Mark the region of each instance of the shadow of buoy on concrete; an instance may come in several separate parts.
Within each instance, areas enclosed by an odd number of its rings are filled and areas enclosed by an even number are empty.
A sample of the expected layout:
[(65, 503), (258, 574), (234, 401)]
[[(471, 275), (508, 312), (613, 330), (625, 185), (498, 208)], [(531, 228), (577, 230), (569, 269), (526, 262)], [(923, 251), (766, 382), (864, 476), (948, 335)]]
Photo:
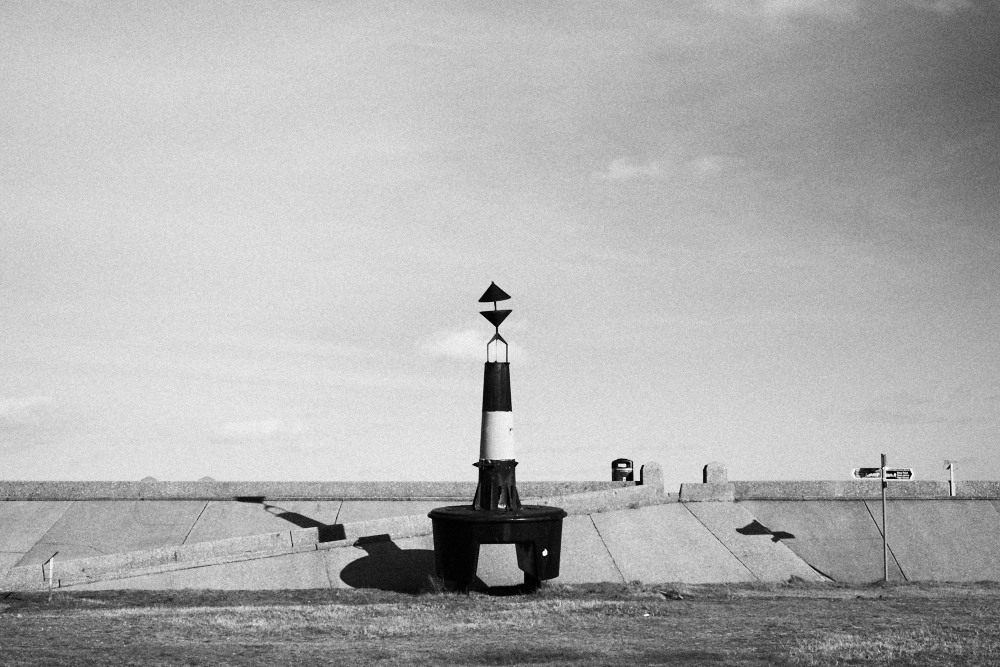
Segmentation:
[(289, 522), (301, 528), (317, 528), (319, 542), (337, 541), (345, 539), (345, 530), (343, 524), (325, 524), (302, 514), (284, 509), (279, 506), (267, 503), (265, 496), (239, 496), (234, 499), (241, 503), (260, 504), (267, 513)]
[(433, 589), (432, 582), (435, 572), (434, 550), (425, 549), (402, 549), (392, 541), (388, 534), (359, 537), (354, 546), (365, 551), (367, 555), (352, 562), (341, 570), (340, 577), (343, 582), (354, 588), (366, 588), (406, 593), (416, 593)]
[(735, 531), (743, 535), (766, 535), (771, 536), (773, 542), (778, 542), (783, 539), (794, 539), (796, 535), (782, 531), (772, 531), (755, 519), (749, 524)]

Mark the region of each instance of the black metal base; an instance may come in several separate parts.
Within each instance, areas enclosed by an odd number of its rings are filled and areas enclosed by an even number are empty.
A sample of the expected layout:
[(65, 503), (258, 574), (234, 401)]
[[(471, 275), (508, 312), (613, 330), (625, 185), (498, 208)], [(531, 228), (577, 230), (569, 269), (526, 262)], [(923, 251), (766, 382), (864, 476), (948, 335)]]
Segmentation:
[(434, 509), (427, 515), (432, 519), (436, 574), (449, 588), (467, 591), (475, 581), (481, 544), (515, 544), (519, 569), (523, 570), (526, 587), (535, 589), (541, 581), (555, 578), (559, 576), (562, 520), (568, 515), (561, 508), (544, 506), (521, 506), (519, 510), (486, 512), (465, 506), (451, 506)]
[(473, 501), (473, 509), (487, 511), (515, 511), (520, 509), (521, 505), (516, 487), (516, 481), (515, 468), (517, 464), (517, 460), (481, 460), (474, 464), (479, 470), (479, 479), (476, 492)]

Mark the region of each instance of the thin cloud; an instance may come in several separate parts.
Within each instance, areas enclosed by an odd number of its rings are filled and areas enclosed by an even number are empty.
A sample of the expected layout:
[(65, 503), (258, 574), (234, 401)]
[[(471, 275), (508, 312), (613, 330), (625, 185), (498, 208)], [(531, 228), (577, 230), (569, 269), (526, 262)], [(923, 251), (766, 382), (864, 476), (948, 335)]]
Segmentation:
[(740, 166), (740, 160), (732, 156), (712, 154), (708, 154), (692, 159), (685, 163), (685, 168), (687, 172), (693, 175), (701, 177), (711, 177), (737, 170)]
[(907, 4), (918, 9), (948, 15), (973, 8), (973, 3), (969, 0), (907, 0)]
[(674, 177), (713, 177), (734, 169), (741, 163), (736, 157), (716, 154), (707, 154), (684, 160), (659, 159), (646, 162), (636, 162), (623, 158), (613, 160), (605, 170), (595, 173), (594, 177), (599, 180), (624, 182), (628, 181), (663, 180)]
[(463, 360), (477, 359), (483, 360), (488, 338), (484, 338), (482, 330), (466, 329), (461, 331), (439, 332), (434, 334), (424, 341), (421, 347), (422, 351), (431, 356)]
[[(487, 353), (487, 342), (491, 337), (481, 329), (470, 329), (454, 331), (441, 331), (427, 337), (420, 345), (421, 352), (432, 357), (469, 361), (485, 361)], [(522, 348), (516, 344), (510, 343), (509, 354), (517, 357), (519, 361), (523, 361), (525, 356)], [(490, 345), (490, 360), (494, 360), (494, 346)], [(507, 327), (513, 331), (517, 327)], [(501, 361), (503, 356), (501, 351)]]
[(849, 410), (845, 413), (854, 421), (865, 423), (883, 423), (916, 424), (947, 423), (952, 425), (997, 423), (997, 403), (992, 399), (992, 387), (960, 384), (952, 387), (929, 387), (922, 392), (898, 391), (874, 398), (871, 405)]
[(53, 402), (51, 398), (39, 396), (0, 399), (0, 427), (13, 427), (36, 426), (46, 421), (52, 412)]
[(650, 180), (660, 180), (668, 177), (668, 171), (665, 165), (659, 161), (653, 161), (646, 163), (634, 163), (624, 159), (616, 159), (603, 171), (593, 174), (598, 180), (619, 181)]
[(295, 420), (267, 419), (269, 420), (227, 422), (217, 429), (215, 434), (218, 438), (226, 440), (264, 439), (285, 439), (290, 437), (301, 436), (308, 432), (307, 426), (300, 420)]
[(762, 12), (772, 14), (818, 14), (828, 16), (856, 16), (858, 12), (858, 2), (854, 0), (766, 0), (758, 3)]
[(51, 398), (43, 396), (31, 396), (27, 397), (13, 397), (0, 399), (0, 444), (6, 447), (7, 454), (11, 454), (36, 448), (51, 446), (63, 440), (73, 431), (73, 427), (79, 428), (80, 424), (71, 420), (69, 415)]
[(720, 13), (780, 17), (802, 15), (810, 15), (834, 18), (854, 18), (858, 16), (859, 3), (855, 0), (756, 0), (749, 2), (732, 2), (732, 0), (709, 0), (708, 7)]
[(892, 409), (877, 407), (848, 410), (844, 412), (852, 421), (865, 424), (919, 424), (938, 423), (946, 420), (926, 415), (917, 410), (899, 409)]
[[(816, 16), (839, 19), (855, 19), (860, 17), (860, 3), (856, 0), (754, 0), (750, 2), (732, 2), (732, 0), (709, 0), (706, 6), (719, 13), (773, 17)], [(949, 15), (974, 8), (974, 3), (970, 0), (904, 0), (905, 4), (917, 9), (945, 15)]]

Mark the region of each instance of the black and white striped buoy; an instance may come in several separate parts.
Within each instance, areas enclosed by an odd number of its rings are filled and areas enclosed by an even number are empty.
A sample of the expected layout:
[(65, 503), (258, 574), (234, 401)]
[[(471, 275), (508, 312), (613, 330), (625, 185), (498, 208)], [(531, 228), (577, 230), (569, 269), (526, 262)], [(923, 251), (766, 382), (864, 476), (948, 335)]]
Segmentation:
[[(559, 576), (563, 520), (567, 515), (566, 510), (548, 505), (521, 505), (516, 487), (515, 472), (516, 465), (511, 402), (511, 382), (507, 343), (499, 333), (499, 325), (512, 311), (497, 309), (496, 302), (511, 298), (492, 282), (479, 302), (493, 302), (493, 310), (480, 311), (497, 329), (488, 344), (484, 372), (480, 458), (474, 465), (478, 468), (478, 484), (472, 504), (437, 508), (427, 513), (432, 523), (434, 547), (435, 574), (446, 588), (468, 592), (476, 580), (481, 544), (515, 544), (517, 566), (524, 574), (524, 591), (534, 591), (545, 581)], [(490, 362), (490, 347), (496, 342), (496, 358)], [(505, 350), (504, 361), (499, 360), (499, 346), (502, 342)]]
[[(514, 470), (516, 466), (511, 403), (510, 368), (506, 342), (499, 333), (499, 326), (512, 311), (497, 309), (496, 302), (511, 299), (508, 295), (493, 282), (478, 301), (494, 303), (494, 309), (480, 313), (496, 327), (496, 333), (487, 344), (487, 359), (484, 370), (481, 437), (479, 462), (475, 464), (479, 469), (479, 483), (474, 500), (474, 508), (486, 510), (515, 510), (520, 508), (520, 502), (517, 494)], [(496, 342), (496, 361), (489, 361), (489, 346)], [(499, 362), (499, 342), (504, 344), (505, 361)]]

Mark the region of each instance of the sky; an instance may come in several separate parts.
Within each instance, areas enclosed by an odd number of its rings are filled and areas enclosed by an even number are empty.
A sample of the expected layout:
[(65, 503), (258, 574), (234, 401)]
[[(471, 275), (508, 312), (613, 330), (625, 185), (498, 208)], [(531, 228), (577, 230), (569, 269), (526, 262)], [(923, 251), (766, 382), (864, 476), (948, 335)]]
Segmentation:
[(958, 479), (1000, 479), (1000, 7), (996, 0), (725, 0), (582, 2), (89, 1), (4, 0), (0, 10), (0, 479), (475, 480), (483, 371), (492, 326), (478, 314), (478, 298), (493, 280), (512, 297), (501, 332), (509, 342), (518, 475), (521, 480), (607, 480), (615, 457), (662, 464), (668, 489), (699, 480), (706, 462), (725, 462), (731, 479), (848, 479), (853, 466), (878, 466), (880, 454), (924, 480), (947, 480), (944, 460), (957, 460)]

